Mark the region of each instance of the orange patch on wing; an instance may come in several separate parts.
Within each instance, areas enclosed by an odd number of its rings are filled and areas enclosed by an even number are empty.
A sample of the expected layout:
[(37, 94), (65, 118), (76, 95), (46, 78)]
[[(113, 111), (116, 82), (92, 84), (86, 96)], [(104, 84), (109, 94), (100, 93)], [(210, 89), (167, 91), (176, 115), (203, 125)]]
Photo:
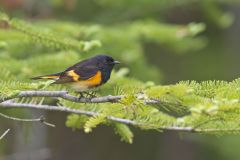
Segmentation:
[(39, 78), (46, 79), (55, 79), (60, 77), (58, 76), (44, 76)]
[(74, 70), (70, 70), (68, 73), (69, 76), (73, 78), (74, 81), (78, 81), (78, 80), (80, 76), (76, 73), (75, 74)]

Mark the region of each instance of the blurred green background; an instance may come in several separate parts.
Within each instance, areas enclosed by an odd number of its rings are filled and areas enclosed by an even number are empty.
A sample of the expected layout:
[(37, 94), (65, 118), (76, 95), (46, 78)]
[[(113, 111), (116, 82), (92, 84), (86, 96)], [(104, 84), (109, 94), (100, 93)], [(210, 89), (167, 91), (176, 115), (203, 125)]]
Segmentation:
[[(124, 62), (123, 67), (130, 67), (130, 76), (145, 81), (153, 81), (157, 84), (173, 84), (182, 80), (232, 80), (239, 77), (240, 23), (240, 0), (234, 0), (127, 0), (40, 0), (0, 0), (0, 9), (6, 12), (13, 17), (25, 19), (45, 28), (50, 28), (57, 33), (87, 40), (92, 39), (100, 39), (103, 47), (80, 55), (86, 57), (103, 51), (110, 54)], [(104, 127), (98, 127), (92, 134), (86, 134), (81, 131), (73, 131), (65, 126), (66, 114), (46, 112), (48, 120), (56, 124), (57, 128), (48, 128), (39, 124), (22, 124), (6, 122), (0, 124), (1, 128), (12, 126), (12, 131), (0, 144), (0, 159), (45, 160), (55, 159), (57, 160), (76, 159), (91, 160), (95, 159), (102, 160), (110, 159), (119, 160), (160, 160), (189, 160), (216, 159), (220, 160), (227, 159), (236, 160), (240, 159), (240, 136), (229, 136), (217, 137), (186, 133), (168, 132), (160, 133), (156, 131), (145, 131), (135, 130), (134, 143), (130, 145), (120, 141), (118, 137), (114, 135), (111, 129)], [(182, 39), (171, 37), (176, 27), (178, 31), (176, 33), (184, 36), (187, 25), (192, 35)], [(23, 53), (29, 51), (27, 47), (16, 50), (19, 54), (18, 60), (26, 58)], [(87, 28), (88, 33), (76, 30), (82, 27)], [(36, 48), (32, 55), (40, 50), (44, 53), (44, 49)], [(199, 25), (191, 27), (192, 22), (199, 23)], [(40, 111), (33, 111), (32, 115), (38, 115)], [(79, 25), (75, 30), (75, 25)]]

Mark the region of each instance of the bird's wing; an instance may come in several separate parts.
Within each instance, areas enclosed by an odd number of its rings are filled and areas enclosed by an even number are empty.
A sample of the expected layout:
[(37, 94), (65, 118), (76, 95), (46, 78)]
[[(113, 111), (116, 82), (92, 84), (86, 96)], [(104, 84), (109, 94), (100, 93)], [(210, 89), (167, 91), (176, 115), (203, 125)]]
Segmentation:
[(97, 66), (91, 64), (91, 62), (87, 61), (83, 61), (81, 62), (76, 64), (70, 67), (63, 72), (62, 72), (61, 76), (57, 79), (55, 83), (59, 84), (64, 83), (75, 82), (83, 80), (87, 80), (95, 76), (99, 70), (98, 70)]

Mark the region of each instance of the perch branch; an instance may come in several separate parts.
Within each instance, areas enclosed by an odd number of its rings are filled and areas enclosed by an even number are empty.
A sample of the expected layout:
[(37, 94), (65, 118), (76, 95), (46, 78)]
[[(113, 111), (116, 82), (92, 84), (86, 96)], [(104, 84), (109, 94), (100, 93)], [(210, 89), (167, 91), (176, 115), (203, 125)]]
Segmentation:
[[(31, 97), (51, 97), (60, 98), (74, 102), (81, 103), (103, 103), (110, 102), (115, 103), (113, 102), (118, 102), (125, 96), (121, 95), (115, 96), (110, 95), (102, 97), (88, 98), (84, 97), (80, 98), (76, 96), (71, 95), (66, 91), (21, 91), (20, 93), (14, 96), (5, 98), (1, 100), (0, 101), (0, 102), (4, 102), (4, 101), (16, 98)], [(156, 104), (161, 102), (159, 100), (147, 99), (143, 101), (147, 104)], [(142, 98), (137, 98), (140, 99)]]

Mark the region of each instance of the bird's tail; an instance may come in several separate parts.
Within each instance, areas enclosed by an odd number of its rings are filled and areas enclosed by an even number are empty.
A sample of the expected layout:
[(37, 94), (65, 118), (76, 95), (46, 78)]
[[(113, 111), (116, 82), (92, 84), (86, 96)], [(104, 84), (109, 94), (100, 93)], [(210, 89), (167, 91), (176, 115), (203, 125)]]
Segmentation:
[(30, 79), (36, 80), (41, 79), (50, 79), (54, 80), (59, 78), (61, 74), (61, 72), (59, 73), (53, 74), (40, 76), (34, 77)]

